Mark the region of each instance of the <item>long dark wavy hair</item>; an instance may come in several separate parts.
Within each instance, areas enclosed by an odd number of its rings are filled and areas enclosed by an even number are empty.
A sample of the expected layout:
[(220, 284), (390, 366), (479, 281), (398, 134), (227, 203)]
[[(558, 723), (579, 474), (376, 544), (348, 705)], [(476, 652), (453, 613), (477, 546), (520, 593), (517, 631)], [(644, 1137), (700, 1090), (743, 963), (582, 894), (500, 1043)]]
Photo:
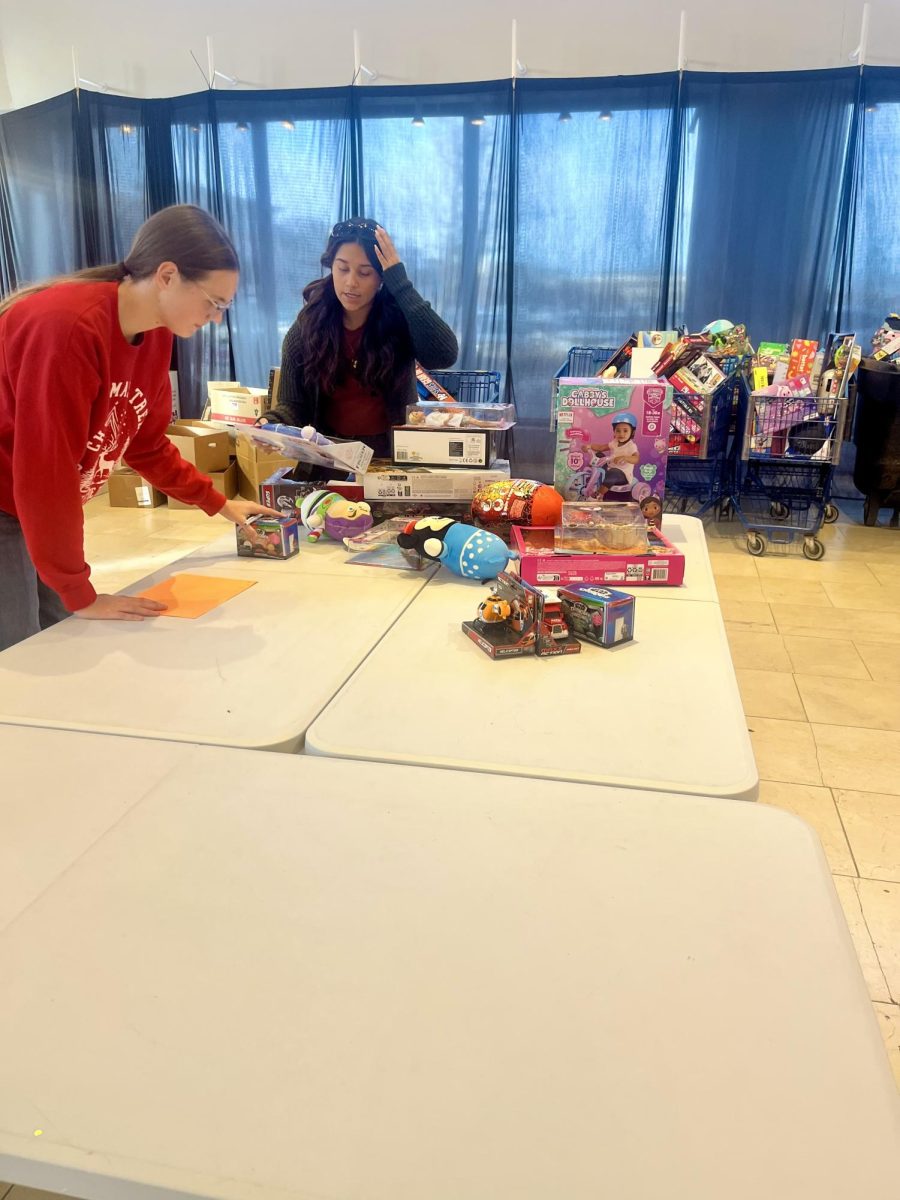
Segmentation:
[[(310, 283), (303, 290), (304, 305), (297, 319), (301, 337), (301, 367), (307, 380), (316, 383), (324, 394), (331, 394), (337, 381), (340, 363), (344, 310), (334, 290), (331, 269), (339, 248), (346, 243), (356, 243), (362, 247), (370, 263), (381, 277), (383, 271), (374, 251), (377, 223), (369, 218), (356, 218), (335, 225), (320, 260), (322, 266), (329, 274)], [(382, 288), (377, 294), (363, 329), (358, 358), (358, 374), (363, 385), (376, 392), (383, 391), (395, 375), (399, 362), (412, 359), (413, 351), (407, 324), (395, 301)]]
[(122, 282), (127, 276), (139, 281), (153, 275), (162, 262), (173, 261), (184, 279), (194, 281), (215, 270), (240, 270), (239, 259), (231, 239), (216, 219), (204, 210), (192, 205), (174, 205), (163, 209), (151, 216), (138, 230), (127, 256), (123, 261), (85, 269), (20, 288), (0, 301), (0, 315), (20, 299), (62, 283)]

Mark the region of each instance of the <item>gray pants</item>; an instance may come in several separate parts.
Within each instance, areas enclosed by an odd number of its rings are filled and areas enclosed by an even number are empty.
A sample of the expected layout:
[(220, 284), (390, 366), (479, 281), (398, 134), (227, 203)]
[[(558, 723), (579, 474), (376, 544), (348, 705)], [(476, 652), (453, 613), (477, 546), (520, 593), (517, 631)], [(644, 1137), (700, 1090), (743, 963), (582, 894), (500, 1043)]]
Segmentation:
[(0, 651), (5, 649), (60, 621), (70, 615), (56, 592), (50, 588), (39, 578), (30, 558), (20, 524), (16, 518), (0, 509)]

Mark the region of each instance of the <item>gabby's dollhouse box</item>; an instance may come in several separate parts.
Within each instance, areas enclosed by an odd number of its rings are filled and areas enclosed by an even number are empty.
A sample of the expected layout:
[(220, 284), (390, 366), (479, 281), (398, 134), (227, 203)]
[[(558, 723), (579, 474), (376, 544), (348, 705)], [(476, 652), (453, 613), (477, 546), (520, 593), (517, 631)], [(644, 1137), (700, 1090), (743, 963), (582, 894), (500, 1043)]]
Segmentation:
[(652, 380), (604, 380), (597, 378), (561, 378), (558, 383), (554, 404), (556, 439), (554, 466), (554, 485), (565, 500), (601, 500), (639, 503), (649, 524), (658, 527), (662, 512), (673, 390), (670, 385)]

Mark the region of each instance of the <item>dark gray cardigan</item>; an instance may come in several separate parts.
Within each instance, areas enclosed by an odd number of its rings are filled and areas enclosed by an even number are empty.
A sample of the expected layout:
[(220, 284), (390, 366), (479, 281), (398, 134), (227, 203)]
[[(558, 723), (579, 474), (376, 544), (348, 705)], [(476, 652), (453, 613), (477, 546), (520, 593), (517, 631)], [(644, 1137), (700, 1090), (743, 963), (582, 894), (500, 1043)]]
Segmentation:
[[(384, 395), (390, 425), (404, 423), (407, 405), (416, 402), (415, 360), (427, 369), (442, 369), (452, 366), (458, 355), (458, 341), (452, 330), (417, 292), (408, 277), (402, 262), (385, 270), (383, 277), (384, 288), (400, 312), (408, 330), (410, 354), (402, 357)], [(323, 406), (318, 382), (306, 379), (302, 365), (302, 336), (298, 318), (289, 329), (283, 342), (280, 381), (276, 408), (266, 415), (271, 420), (297, 426), (312, 425), (319, 428)]]

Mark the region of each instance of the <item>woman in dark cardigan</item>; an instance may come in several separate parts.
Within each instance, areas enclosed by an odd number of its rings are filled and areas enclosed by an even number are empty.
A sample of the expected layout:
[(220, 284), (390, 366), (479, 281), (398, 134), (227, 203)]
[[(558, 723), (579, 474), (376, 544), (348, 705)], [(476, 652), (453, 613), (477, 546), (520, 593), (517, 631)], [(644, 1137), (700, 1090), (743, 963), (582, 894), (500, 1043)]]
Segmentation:
[(415, 361), (430, 370), (451, 367), (459, 354), (456, 335), (415, 290), (388, 234), (372, 220), (356, 218), (335, 224), (320, 262), (330, 274), (307, 285), (303, 292), (304, 306), (284, 339), (277, 407), (263, 419), (299, 426), (311, 425), (326, 435), (366, 441), (379, 456), (389, 453), (389, 429), (405, 421), (406, 405), (416, 402)]

